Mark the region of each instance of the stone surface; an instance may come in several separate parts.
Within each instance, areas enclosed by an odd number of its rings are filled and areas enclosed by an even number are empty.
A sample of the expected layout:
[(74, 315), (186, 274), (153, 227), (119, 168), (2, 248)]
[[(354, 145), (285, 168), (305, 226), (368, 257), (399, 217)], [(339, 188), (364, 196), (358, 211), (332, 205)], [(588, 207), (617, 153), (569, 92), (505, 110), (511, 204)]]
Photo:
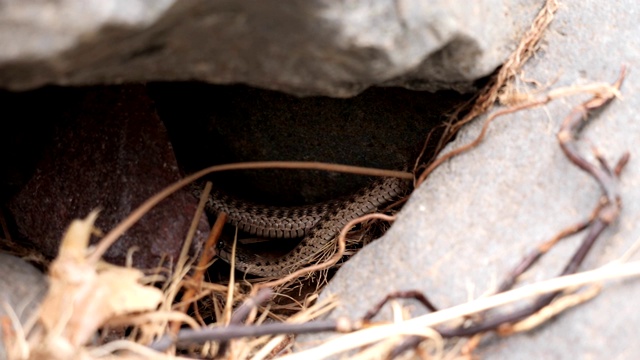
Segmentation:
[[(46, 293), (48, 288), (48, 284), (45, 276), (38, 270), (30, 264), (19, 258), (6, 254), (0, 253), (0, 319), (3, 319), (3, 324), (10, 324), (9, 329), (15, 329), (11, 321), (5, 323), (4, 319), (14, 319), (14, 317), (10, 317), (7, 312), (7, 307), (12, 310), (14, 316), (20, 323), (20, 325), (25, 326), (31, 323), (34, 312), (38, 307), (40, 302)], [(5, 344), (4, 340), (6, 336), (17, 336), (3, 333), (4, 325), (0, 329), (0, 359), (7, 359)]]
[[(357, 319), (386, 293), (398, 290), (419, 289), (439, 307), (447, 307), (464, 302), (494, 288), (505, 272), (513, 268), (528, 251), (560, 230), (585, 218), (590, 214), (600, 195), (599, 189), (594, 180), (570, 163), (560, 150), (556, 138), (560, 123), (572, 108), (589, 97), (583, 95), (561, 99), (543, 107), (498, 118), (490, 128), (487, 139), (477, 148), (445, 163), (416, 191), (396, 222), (382, 239), (365, 248), (342, 267), (321, 296), (338, 293), (342, 304), (330, 316), (346, 315)], [(582, 133), (579, 148), (587, 155), (595, 145), (611, 164), (625, 151), (631, 151), (631, 159), (621, 178), (623, 211), (618, 221), (604, 233), (581, 269), (591, 269), (618, 258), (640, 237), (640, 186), (640, 154), (637, 150), (640, 134), (638, 119), (640, 72), (640, 31), (637, 22), (640, 5), (632, 0), (615, 3), (563, 1), (537, 55), (523, 68), (527, 78), (556, 87), (615, 80), (623, 63), (631, 69), (622, 89), (623, 99), (617, 100), (590, 121)], [(636, 358), (640, 353), (636, 330), (640, 317), (635, 301), (640, 295), (640, 285), (637, 280), (611, 283), (598, 298), (565, 313), (536, 331), (501, 339), (489, 337), (476, 352), (481, 358), (510, 359), (516, 354), (519, 359), (558, 358)], [(559, 272), (584, 235), (580, 234), (563, 241), (537, 266), (525, 276), (526, 282), (550, 278)], [(482, 123), (480, 119), (463, 129), (449, 149), (468, 143), (478, 134)], [(518, 82), (517, 87), (523, 91), (534, 91), (530, 84)], [(414, 314), (425, 313), (418, 305), (410, 302)], [(301, 337), (300, 342), (310, 341), (310, 337)]]
[[(57, 92), (57, 99), (65, 105), (60, 113), (50, 113), (51, 119), (62, 118), (55, 126), (55, 137), (44, 150), (34, 174), (11, 201), (9, 205), (14, 220), (21, 233), (48, 257), (55, 257), (64, 231), (73, 219), (83, 218), (92, 210), (97, 208), (101, 210), (95, 225), (105, 233), (114, 227), (146, 199), (170, 184), (180, 179), (181, 175), (165, 129), (158, 117), (152, 102), (142, 84), (120, 87), (100, 87)], [(123, 265), (130, 247), (138, 248), (132, 257), (134, 266), (152, 269), (167, 260), (177, 260), (198, 202), (187, 190), (181, 190), (163, 201), (146, 214), (107, 251), (104, 259)], [(203, 216), (193, 241), (192, 254), (198, 252), (208, 231), (208, 226)], [(10, 121), (20, 121), (18, 117)]]
[(151, 2), (106, 0), (45, 2), (33, 0), (3, 0), (0, 5), (0, 86), (15, 89), (27, 89), (50, 83), (68, 85), (165, 80), (199, 80), (216, 83), (241, 83), (303, 95), (320, 94), (341, 97), (352, 96), (374, 84), (401, 85), (411, 88), (472, 90), (476, 79), (490, 74), (504, 59), (541, 2), (532, 0), (507, 1), (495, 0), (474, 1), (368, 0), (347, 1), (301, 0), (282, 2), (278, 0), (175, 1), (165, 0)]

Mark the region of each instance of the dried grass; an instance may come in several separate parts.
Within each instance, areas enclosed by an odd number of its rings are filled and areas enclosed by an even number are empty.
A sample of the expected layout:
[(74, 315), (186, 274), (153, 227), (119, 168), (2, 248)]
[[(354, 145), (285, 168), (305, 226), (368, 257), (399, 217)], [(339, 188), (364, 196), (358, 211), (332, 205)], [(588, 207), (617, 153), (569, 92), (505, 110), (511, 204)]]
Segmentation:
[[(73, 221), (65, 235), (59, 255), (50, 266), (51, 287), (33, 324), (22, 328), (16, 319), (12, 319), (14, 339), (5, 340), (12, 359), (149, 359), (180, 358), (172, 348), (166, 353), (157, 352), (144, 345), (165, 334), (175, 332), (181, 323), (195, 329), (228, 324), (234, 306), (265, 286), (275, 287), (281, 297), (288, 297), (285, 291), (300, 285), (300, 273), (285, 280), (267, 282), (258, 280), (235, 279), (232, 273), (228, 284), (216, 284), (188, 277), (194, 262), (187, 258), (184, 250), (171, 277), (163, 281), (162, 292), (151, 283), (163, 277), (147, 278), (139, 270), (102, 264), (99, 260), (106, 249), (153, 206), (170, 194), (201, 176), (211, 172), (247, 168), (246, 164), (234, 164), (205, 169), (169, 187), (146, 202), (126, 220), (108, 234), (92, 253), (87, 247), (97, 213), (93, 212), (86, 219)], [(446, 354), (443, 340), (431, 328), (436, 325), (463, 319), (467, 316), (545, 293), (568, 289), (566, 296), (538, 314), (511, 327), (509, 331), (522, 331), (537, 325), (552, 316), (595, 296), (601, 285), (592, 285), (587, 292), (571, 293), (585, 285), (640, 275), (640, 262), (625, 262), (631, 255), (625, 254), (621, 260), (599, 269), (540, 282), (412, 319), (397, 319), (395, 323), (372, 326), (347, 334), (339, 335), (321, 344), (303, 351), (281, 355), (291, 351), (291, 337), (280, 335), (232, 341), (226, 357), (232, 359), (320, 359), (360, 349), (351, 358), (360, 360), (380, 358), (397, 345), (398, 340), (407, 335), (417, 335), (429, 340), (420, 351), (432, 358), (454, 358), (464, 353), (464, 342), (459, 342)], [(451, 126), (450, 136), (465, 123), (488, 111), (498, 98), (505, 104), (532, 104), (531, 98), (518, 93), (506, 86), (533, 52), (558, 6), (556, 1), (548, 1), (517, 49), (485, 92), (478, 97), (471, 112)], [(292, 300), (284, 304), (271, 303), (254, 310), (249, 316), (248, 323), (262, 324), (270, 319), (293, 323), (303, 323), (319, 317), (338, 305), (334, 297), (315, 303), (319, 287), (303, 301)], [(318, 257), (321, 284), (326, 280), (326, 269), (338, 262), (343, 255), (345, 243), (341, 242), (338, 251), (332, 246)], [(185, 313), (190, 304), (206, 297), (210, 298), (217, 323), (208, 325), (195, 307), (192, 317)], [(130, 330), (128, 335), (96, 345), (90, 341), (103, 329)], [(280, 167), (285, 168), (328, 168), (317, 163), (251, 163), (248, 168)], [(209, 357), (216, 353), (219, 344), (207, 343), (194, 350), (198, 356)], [(547, 94), (547, 99), (567, 95), (573, 89), (562, 89)], [(195, 294), (179, 303), (175, 299), (187, 288)], [(412, 174), (380, 172), (373, 174), (408, 177)], [(187, 248), (195, 227), (193, 225), (183, 249)], [(371, 174), (371, 171), (349, 168), (351, 172)], [(442, 160), (425, 171), (421, 180), (439, 164)], [(639, 240), (628, 252), (635, 252), (640, 245)], [(593, 91), (603, 91), (599, 84)], [(0, 226), (6, 232), (4, 223), (0, 221)], [(283, 312), (295, 313), (284, 317)], [(344, 167), (330, 169), (345, 171)]]

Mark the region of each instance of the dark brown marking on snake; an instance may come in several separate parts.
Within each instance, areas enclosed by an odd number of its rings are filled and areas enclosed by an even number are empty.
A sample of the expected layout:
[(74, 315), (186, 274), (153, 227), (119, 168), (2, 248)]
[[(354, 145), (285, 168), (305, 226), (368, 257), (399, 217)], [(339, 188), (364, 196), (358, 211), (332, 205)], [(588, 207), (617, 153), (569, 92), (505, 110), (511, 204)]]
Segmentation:
[[(229, 223), (250, 234), (265, 237), (293, 238), (305, 236), (301, 242), (290, 252), (278, 258), (265, 262), (257, 255), (238, 245), (236, 249), (236, 269), (252, 274), (267, 277), (281, 277), (313, 262), (315, 257), (323, 251), (328, 243), (334, 240), (337, 235), (348, 222), (363, 215), (374, 212), (381, 206), (396, 200), (407, 193), (410, 188), (411, 181), (395, 178), (381, 178), (352, 196), (342, 200), (336, 200), (314, 205), (295, 207), (266, 207), (240, 200), (217, 191), (211, 193), (206, 208), (207, 212), (214, 214), (223, 211), (228, 214)], [(218, 254), (223, 260), (230, 262), (231, 251), (230, 244), (222, 243)], [(199, 196), (201, 191), (198, 187), (194, 187), (194, 195)]]

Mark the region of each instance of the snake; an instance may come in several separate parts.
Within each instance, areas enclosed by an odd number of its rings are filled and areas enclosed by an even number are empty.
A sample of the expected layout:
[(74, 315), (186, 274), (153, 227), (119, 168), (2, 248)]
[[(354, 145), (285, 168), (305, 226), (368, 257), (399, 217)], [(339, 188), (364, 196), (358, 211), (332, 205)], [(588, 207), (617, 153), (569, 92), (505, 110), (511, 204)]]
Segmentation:
[[(265, 277), (282, 277), (313, 262), (334, 240), (345, 225), (352, 220), (366, 214), (374, 212), (380, 207), (399, 199), (407, 193), (411, 185), (411, 180), (390, 177), (378, 179), (349, 197), (316, 204), (291, 207), (280, 207), (266, 206), (243, 200), (214, 189), (210, 193), (205, 206), (207, 214), (214, 216), (222, 212), (226, 213), (228, 223), (249, 234), (269, 238), (303, 238), (290, 252), (276, 258), (266, 258), (254, 253), (238, 244), (235, 255), (235, 268), (245, 273)], [(218, 256), (226, 262), (231, 263), (231, 244), (227, 241), (220, 241), (218, 245)], [(192, 188), (193, 195), (199, 197), (204, 187), (197, 185)]]

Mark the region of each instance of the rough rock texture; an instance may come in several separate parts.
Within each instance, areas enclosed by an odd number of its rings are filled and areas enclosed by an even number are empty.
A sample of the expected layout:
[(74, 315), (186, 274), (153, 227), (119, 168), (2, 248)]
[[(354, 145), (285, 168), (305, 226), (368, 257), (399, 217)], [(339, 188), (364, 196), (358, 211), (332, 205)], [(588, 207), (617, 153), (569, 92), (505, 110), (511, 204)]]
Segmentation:
[[(20, 325), (24, 326), (29, 322), (31, 317), (46, 293), (48, 288), (48, 284), (45, 276), (38, 270), (30, 264), (19, 258), (6, 254), (0, 253), (0, 296), (0, 318), (5, 319), (9, 319), (5, 305), (8, 306), (20, 322)], [(0, 329), (0, 359), (6, 359), (5, 336), (11, 339), (10, 335), (3, 333), (4, 325)], [(15, 329), (15, 324), (8, 323), (10, 329)], [(11, 341), (10, 345), (15, 342)]]
[[(57, 124), (53, 141), (45, 150), (34, 175), (11, 202), (9, 206), (16, 224), (23, 235), (37, 246), (38, 250), (50, 257), (56, 256), (62, 235), (70, 222), (76, 218), (83, 218), (93, 209), (102, 209), (95, 225), (105, 232), (111, 229), (146, 199), (181, 177), (165, 128), (158, 118), (144, 86), (139, 86), (87, 88), (73, 94), (64, 93), (58, 98), (67, 105), (61, 122)], [(161, 264), (161, 259), (177, 260), (198, 201), (185, 190), (174, 194), (155, 207), (114, 244), (105, 255), (106, 260), (120, 264), (124, 263), (129, 249), (135, 246), (138, 250), (133, 254), (133, 265), (143, 268), (152, 268)], [(192, 253), (197, 253), (208, 230), (208, 226), (203, 216), (193, 242)], [(51, 114), (53, 119), (61, 114)]]
[(299, 0), (283, 2), (279, 0), (173, 1), (166, 0), (149, 2), (108, 0), (43, 2), (34, 0), (2, 0), (0, 6), (0, 85), (12, 89), (27, 89), (50, 83), (69, 85), (155, 80), (199, 80), (217, 83), (242, 83), (304, 95), (321, 94), (342, 97), (353, 95), (373, 84), (400, 84), (411, 88), (471, 90), (475, 80), (492, 72), (504, 59), (541, 2), (532, 0), (507, 1), (493, 0), (476, 1), (366, 0), (351, 1)]
[[(570, 163), (560, 150), (556, 138), (560, 123), (573, 107), (588, 98), (583, 95), (558, 100), (544, 107), (499, 118), (492, 126), (484, 143), (479, 147), (444, 164), (416, 191), (396, 222), (383, 238), (364, 249), (342, 267), (322, 295), (338, 294), (342, 304), (330, 316), (346, 315), (357, 319), (386, 293), (396, 290), (420, 289), (439, 307), (449, 307), (479, 296), (490, 289), (530, 250), (562, 229), (588, 217), (601, 194), (594, 180)], [(612, 164), (625, 151), (631, 151), (631, 159), (622, 176), (621, 185), (623, 211), (618, 222), (606, 231), (583, 265), (585, 270), (602, 265), (622, 255), (640, 236), (640, 187), (640, 154), (636, 145), (640, 142), (640, 127), (638, 120), (640, 72), (640, 28), (636, 25), (640, 6), (635, 0), (613, 4), (590, 1), (563, 1), (540, 50), (524, 69), (527, 78), (555, 87), (584, 84), (592, 81), (611, 82), (617, 77), (622, 64), (628, 65), (631, 71), (622, 89), (624, 99), (615, 101), (588, 124), (581, 135), (580, 148), (587, 155), (595, 145)], [(519, 359), (553, 358), (636, 358), (640, 352), (636, 329), (640, 319), (635, 300), (640, 296), (640, 285), (637, 280), (611, 283), (600, 296), (586, 304), (573, 309), (538, 330), (504, 339), (488, 338), (476, 353), (482, 358), (511, 359), (516, 353)], [(580, 234), (563, 242), (524, 278), (530, 281), (550, 278), (559, 272), (584, 235)], [(482, 119), (464, 128), (449, 149), (466, 144), (478, 134)], [(532, 91), (530, 85), (518, 83), (519, 90)], [(414, 314), (425, 312), (414, 302)], [(301, 337), (300, 342), (308, 342), (310, 337)]]

